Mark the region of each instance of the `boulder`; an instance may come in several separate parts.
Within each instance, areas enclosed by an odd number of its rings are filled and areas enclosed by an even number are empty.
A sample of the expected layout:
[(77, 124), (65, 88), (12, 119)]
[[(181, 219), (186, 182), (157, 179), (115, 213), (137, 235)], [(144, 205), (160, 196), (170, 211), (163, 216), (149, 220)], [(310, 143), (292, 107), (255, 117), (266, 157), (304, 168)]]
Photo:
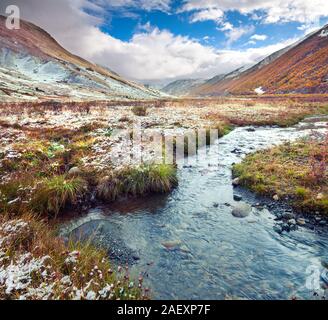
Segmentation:
[(245, 203), (241, 202), (234, 206), (233, 205), (232, 215), (237, 218), (243, 218), (248, 217), (252, 210), (252, 207), (249, 205)]

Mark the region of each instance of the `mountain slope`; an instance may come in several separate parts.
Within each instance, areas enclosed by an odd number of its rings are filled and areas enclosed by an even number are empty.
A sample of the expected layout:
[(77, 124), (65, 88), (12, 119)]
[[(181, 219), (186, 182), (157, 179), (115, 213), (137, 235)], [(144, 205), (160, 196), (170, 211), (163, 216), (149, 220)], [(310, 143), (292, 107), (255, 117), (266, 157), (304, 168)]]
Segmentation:
[(192, 95), (211, 96), (230, 94), (244, 94), (265, 93), (269, 94), (302, 93), (308, 94), (313, 93), (328, 93), (328, 25), (317, 32), (311, 34), (295, 44), (273, 54), (254, 66), (240, 73), (238, 71), (221, 78), (216, 81), (212, 81), (196, 88), (192, 91)]
[(173, 82), (170, 83), (160, 90), (170, 95), (177, 96), (185, 96), (189, 94), (193, 89), (203, 84), (205, 80), (201, 79), (185, 79), (181, 80), (177, 80)]
[(7, 100), (45, 99), (147, 99), (160, 97), (161, 93), (155, 90), (148, 89), (141, 85), (128, 81), (106, 68), (91, 63), (79, 57), (72, 54), (63, 48), (45, 31), (31, 23), (21, 20), (21, 30), (10, 30), (5, 27), (5, 17), (0, 15), (0, 101)]

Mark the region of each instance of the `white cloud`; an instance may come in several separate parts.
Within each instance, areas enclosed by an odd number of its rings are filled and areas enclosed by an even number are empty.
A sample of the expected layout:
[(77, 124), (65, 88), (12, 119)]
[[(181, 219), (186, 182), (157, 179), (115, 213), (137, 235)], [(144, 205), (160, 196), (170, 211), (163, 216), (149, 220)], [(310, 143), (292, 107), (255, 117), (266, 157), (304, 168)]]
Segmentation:
[(152, 10), (169, 11), (171, 6), (172, 0), (95, 0), (94, 2), (103, 7), (120, 8), (136, 8), (145, 10), (150, 11)]
[(195, 22), (211, 20), (218, 22), (222, 21), (223, 15), (224, 17), (224, 13), (223, 11), (219, 9), (214, 9), (210, 8), (200, 11), (199, 11), (193, 14), (191, 18), (191, 22)]
[(240, 27), (234, 27), (228, 30), (228, 32), (226, 32), (226, 35), (228, 39), (227, 44), (227, 46), (229, 46), (233, 43), (240, 39), (242, 37), (253, 32), (254, 32), (255, 28), (254, 26), (242, 26)]
[(257, 41), (265, 41), (268, 37), (267, 35), (263, 35), (255, 34), (249, 38), (252, 40)]
[(184, 0), (182, 7), (179, 11), (188, 12), (201, 12), (208, 9), (215, 10), (221, 10), (224, 12), (236, 10), (243, 14), (252, 14), (253, 18), (257, 11), (263, 11), (264, 15), (263, 22), (268, 23), (287, 22), (294, 21), (304, 23), (318, 21), (321, 17), (328, 16), (328, 0), (245, 0), (241, 1), (229, 0)]
[(223, 26), (218, 30), (225, 31), (233, 30), (233, 27), (234, 29), (233, 25), (229, 22), (223, 22), (221, 25)]
[[(168, 79), (210, 77), (215, 75), (229, 72), (238, 67), (251, 64), (291, 43), (287, 42), (272, 46), (242, 50), (224, 50), (219, 51), (210, 46), (204, 45), (197, 41), (188, 37), (176, 35), (166, 30), (161, 30), (149, 24), (142, 26), (129, 41), (123, 41), (115, 38), (103, 32), (99, 28), (102, 22), (99, 2), (92, 4), (86, 0), (56, 0), (28, 0), (15, 0), (20, 7), (23, 18), (31, 21), (43, 28), (56, 38), (63, 46), (72, 52), (92, 61), (106, 66), (128, 78), (136, 80), (149, 81)], [(227, 27), (231, 34), (231, 41), (246, 32)], [(98, 17), (87, 14), (82, 10), (86, 7), (97, 12)], [(0, 11), (4, 13), (3, 9), (7, 4), (11, 4), (12, 0), (1, 0)]]

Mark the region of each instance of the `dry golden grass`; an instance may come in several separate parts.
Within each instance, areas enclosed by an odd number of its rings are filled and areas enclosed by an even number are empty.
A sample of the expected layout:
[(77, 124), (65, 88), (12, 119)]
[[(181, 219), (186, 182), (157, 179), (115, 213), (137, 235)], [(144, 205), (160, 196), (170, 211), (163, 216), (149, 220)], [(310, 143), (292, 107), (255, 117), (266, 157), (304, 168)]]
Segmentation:
[(295, 209), (311, 213), (320, 212), (321, 214), (328, 215), (328, 135), (324, 136), (326, 137), (305, 139), (295, 143), (290, 143), (250, 155), (241, 163), (234, 167), (234, 175), (238, 177), (243, 185), (250, 187), (254, 192), (270, 196), (278, 195), (283, 199), (288, 199)]

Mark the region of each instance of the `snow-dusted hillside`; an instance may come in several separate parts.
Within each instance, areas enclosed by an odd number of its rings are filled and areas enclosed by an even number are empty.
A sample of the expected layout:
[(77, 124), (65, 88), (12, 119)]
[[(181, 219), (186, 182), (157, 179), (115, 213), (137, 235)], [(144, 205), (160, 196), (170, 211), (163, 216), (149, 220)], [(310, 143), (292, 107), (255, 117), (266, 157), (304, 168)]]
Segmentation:
[(0, 15), (0, 101), (30, 100), (45, 99), (67, 99), (72, 100), (89, 99), (93, 100), (104, 99), (150, 99), (159, 98), (165, 95), (160, 92), (126, 80), (110, 70), (91, 63), (71, 54), (63, 48), (47, 33), (33, 24), (22, 21), (20, 30), (8, 30), (5, 26), (5, 18)]
[(185, 79), (183, 80), (178, 80), (171, 83), (170, 83), (163, 88), (161, 90), (166, 93), (175, 96), (185, 96), (189, 94), (192, 90), (194, 88), (204, 83), (205, 80), (201, 79)]

